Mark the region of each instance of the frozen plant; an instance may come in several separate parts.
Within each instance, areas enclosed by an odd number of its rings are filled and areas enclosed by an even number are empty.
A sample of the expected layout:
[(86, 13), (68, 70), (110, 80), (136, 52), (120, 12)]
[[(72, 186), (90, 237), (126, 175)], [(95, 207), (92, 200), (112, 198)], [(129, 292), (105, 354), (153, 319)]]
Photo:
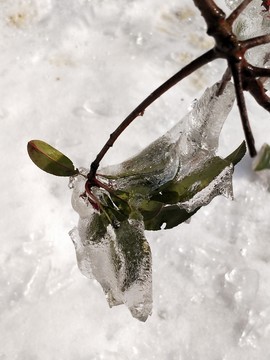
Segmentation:
[[(156, 230), (172, 228), (187, 220), (203, 206), (207, 205), (214, 197), (221, 194), (232, 198), (232, 176), (234, 167), (243, 157), (246, 149), (244, 142), (224, 160), (216, 155), (220, 132), (236, 98), (250, 155), (255, 156), (257, 154), (248, 118), (243, 91), (249, 91), (259, 104), (269, 111), (270, 103), (264, 85), (270, 75), (270, 69), (266, 68), (269, 56), (267, 49), (258, 51), (257, 64), (253, 66), (249, 60), (252, 54), (253, 48), (270, 42), (270, 35), (266, 33), (268, 16), (257, 0), (230, 1), (229, 4), (233, 11), (226, 19), (225, 13), (211, 0), (194, 0), (194, 4), (199, 8), (207, 24), (207, 33), (215, 38), (214, 47), (187, 65), (148, 96), (119, 126), (112, 134), (91, 165), (90, 170), (75, 168), (71, 160), (54, 148), (40, 140), (33, 140), (28, 143), (28, 153), (34, 163), (42, 169), (54, 175), (71, 177), (70, 186), (73, 190), (72, 203), (74, 209), (79, 215), (79, 225), (69, 233), (75, 246), (78, 264), (81, 271), (87, 277), (94, 277), (101, 285), (110, 306), (126, 304), (134, 317), (144, 322), (151, 313), (152, 306), (151, 251), (143, 230)], [(145, 109), (170, 88), (202, 66), (220, 57), (227, 61), (228, 66), (220, 82), (207, 89), (188, 114), (167, 133), (155, 141), (137, 155), (121, 164), (98, 170), (102, 159), (118, 137), (135, 118), (144, 114)], [(264, 147), (262, 159), (256, 159), (256, 169), (260, 170), (269, 167), (268, 157), (268, 147)], [(251, 16), (257, 27), (253, 26), (256, 35), (251, 38), (248, 23)], [(263, 2), (265, 11), (267, 3)]]

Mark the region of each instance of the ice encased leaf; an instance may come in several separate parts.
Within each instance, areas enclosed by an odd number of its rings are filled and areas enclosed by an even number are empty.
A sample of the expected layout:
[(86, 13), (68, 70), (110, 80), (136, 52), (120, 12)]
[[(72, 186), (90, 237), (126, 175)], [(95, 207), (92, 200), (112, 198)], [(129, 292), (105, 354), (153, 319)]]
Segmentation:
[[(159, 201), (165, 204), (166, 198), (163, 188), (172, 181), (178, 187), (185, 187), (187, 182), (190, 190), (185, 192), (193, 195), (186, 199), (177, 200), (177, 196), (167, 203), (176, 204), (190, 212), (201, 206), (206, 205), (216, 196), (221, 194), (232, 197), (232, 178), (233, 168), (230, 163), (216, 157), (218, 164), (218, 171), (209, 171), (209, 163), (215, 158), (215, 154), (218, 147), (220, 133), (226, 118), (232, 107), (235, 98), (234, 85), (228, 82), (222, 94), (216, 95), (219, 89), (219, 83), (207, 89), (199, 100), (194, 103), (192, 110), (167, 133), (152, 143), (145, 149), (137, 155), (118, 165), (110, 166), (101, 170), (102, 174), (113, 181), (113, 185), (116, 189), (120, 189), (147, 196), (153, 200)], [(150, 228), (156, 228), (156, 223), (148, 221)], [(158, 197), (153, 197), (153, 193), (162, 194)], [(185, 219), (187, 215), (183, 213), (181, 218)], [(196, 186), (199, 180), (201, 186)]]
[(164, 184), (177, 177), (179, 179), (185, 176), (193, 170), (198, 168), (208, 159), (215, 155), (218, 145), (220, 132), (227, 117), (233, 105), (235, 97), (234, 87), (232, 83), (228, 82), (222, 94), (217, 96), (219, 85), (218, 83), (207, 89), (199, 100), (195, 102), (192, 110), (184, 117), (170, 130), (164, 135), (152, 143), (138, 154), (128, 160), (116, 165), (106, 167), (100, 170), (100, 174), (112, 180), (115, 188), (127, 191), (132, 188), (140, 188), (141, 192), (148, 193), (157, 189)]
[(230, 198), (233, 198), (232, 180), (233, 170), (233, 166), (232, 165), (225, 167), (223, 171), (218, 175), (215, 178), (209, 185), (198, 192), (189, 200), (182, 202), (178, 203), (179, 207), (186, 210), (186, 211), (191, 212), (195, 211), (198, 207), (204, 206), (210, 203), (213, 198), (219, 195), (223, 195)]
[(224, 122), (232, 108), (235, 98), (235, 93), (233, 84), (230, 81), (226, 86), (222, 94), (218, 96), (216, 95), (219, 88), (219, 84), (216, 84), (206, 90), (200, 99), (195, 104), (191, 112), (187, 114), (182, 121), (182, 126), (178, 123), (172, 131), (179, 134), (178, 139), (178, 146), (181, 153), (180, 159), (181, 165), (175, 178), (179, 180), (200, 167), (206, 162), (214, 156), (218, 147), (220, 133), (223, 126)]
[(133, 316), (142, 321), (146, 321), (147, 317), (151, 314), (152, 306), (152, 265), (150, 248), (144, 234), (144, 228), (143, 221), (139, 219), (131, 219), (121, 222), (119, 228), (113, 228), (109, 222), (105, 214), (101, 214), (96, 211), (81, 197), (81, 192), (86, 179), (82, 176), (78, 176), (74, 182), (74, 187), (72, 199), (73, 206), (80, 216), (78, 226), (71, 231), (70, 235), (74, 244), (77, 258), (78, 266), (81, 272), (88, 278), (95, 278), (100, 284), (105, 294), (110, 307), (122, 304), (126, 304)]
[(130, 219), (120, 223), (121, 224), (119, 228), (115, 229), (116, 239), (116, 248), (120, 261), (119, 277), (121, 289), (124, 296), (124, 301), (134, 317), (142, 321), (146, 321), (147, 317), (151, 314), (152, 308), (152, 269), (151, 252), (150, 247), (144, 235), (144, 226), (142, 220), (134, 219)]

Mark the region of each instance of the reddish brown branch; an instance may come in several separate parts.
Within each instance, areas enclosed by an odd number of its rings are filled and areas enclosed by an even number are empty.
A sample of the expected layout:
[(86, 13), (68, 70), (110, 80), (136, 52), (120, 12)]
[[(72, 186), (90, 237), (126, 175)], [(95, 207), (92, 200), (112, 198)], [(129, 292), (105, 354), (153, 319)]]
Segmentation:
[(258, 103), (261, 106), (266, 110), (269, 112), (270, 112), (270, 99), (268, 95), (266, 94), (262, 84), (259, 80), (255, 79), (253, 79), (249, 84), (249, 85), (248, 89), (250, 93)]
[(251, 157), (254, 157), (257, 153), (255, 146), (255, 142), (254, 139), (250, 125), (243, 92), (242, 76), (241, 71), (241, 64), (240, 62), (238, 63), (232, 63), (230, 67), (232, 72), (232, 75), (234, 80), (237, 103), (237, 104), (240, 111), (240, 115), (244, 132), (248, 147)]
[(242, 41), (241, 43), (246, 50), (257, 46), (263, 45), (270, 42), (270, 35), (263, 35), (254, 38)]

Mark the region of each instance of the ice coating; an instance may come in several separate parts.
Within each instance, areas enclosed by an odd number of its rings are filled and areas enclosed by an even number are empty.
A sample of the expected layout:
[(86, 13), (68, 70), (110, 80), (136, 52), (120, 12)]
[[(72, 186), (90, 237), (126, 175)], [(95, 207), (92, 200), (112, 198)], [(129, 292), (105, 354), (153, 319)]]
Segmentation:
[(119, 228), (115, 230), (116, 236), (116, 251), (121, 264), (119, 271), (120, 289), (122, 291), (124, 301), (134, 317), (145, 322), (152, 311), (152, 271), (151, 252), (150, 247), (144, 235), (144, 227), (142, 221), (133, 219), (122, 222)]
[(133, 186), (146, 185), (148, 189), (154, 190), (166, 182), (174, 178), (177, 172), (179, 163), (179, 157), (176, 145), (171, 139), (169, 132), (152, 143), (146, 148), (132, 158), (117, 165), (109, 166), (98, 171), (102, 174), (118, 178), (115, 184), (118, 189), (127, 189)]
[(181, 166), (176, 176), (177, 179), (181, 179), (195, 169), (203, 165), (207, 160), (215, 155), (219, 142), (219, 136), (223, 126), (224, 122), (232, 108), (235, 97), (234, 87), (232, 83), (228, 82), (222, 94), (218, 96), (215, 95), (219, 88), (219, 84), (216, 84), (206, 90), (200, 99), (196, 101), (191, 112), (183, 119), (184, 128), (180, 128), (180, 124), (170, 131), (173, 133), (186, 134), (188, 136), (179, 136), (178, 146), (182, 154), (181, 159)]
[(178, 203), (179, 207), (191, 212), (199, 207), (204, 206), (210, 203), (210, 202), (214, 197), (219, 195), (223, 195), (232, 199), (233, 197), (232, 180), (233, 170), (233, 166), (228, 166), (210, 183), (211, 184), (196, 194), (191, 200), (184, 202)]
[(233, 10), (244, 0), (225, 0), (226, 5), (232, 10)]
[(122, 304), (126, 304), (130, 311), (132, 316), (142, 321), (146, 321), (152, 310), (152, 278), (151, 273), (152, 269), (150, 248), (144, 234), (144, 226), (142, 220), (136, 219), (130, 219), (122, 222), (118, 228), (113, 228), (108, 222), (106, 216), (95, 211), (81, 196), (85, 180), (84, 176), (78, 176), (75, 180), (73, 186), (72, 204), (74, 208), (78, 213), (80, 217), (78, 226), (69, 233), (74, 244), (77, 258), (78, 266), (83, 275), (89, 278), (95, 278), (101, 285), (109, 305), (111, 307)]
[(146, 186), (149, 190), (154, 190), (175, 177), (182, 177), (188, 174), (192, 168), (197, 168), (207, 160), (214, 155), (218, 147), (219, 137), (224, 122), (232, 108), (235, 98), (234, 87), (232, 83), (228, 82), (222, 94), (216, 97), (219, 87), (218, 83), (207, 89), (199, 100), (195, 102), (194, 108), (170, 130), (164, 135), (152, 143), (137, 155), (126, 161), (120, 164), (107, 167), (100, 170), (101, 174), (108, 175), (115, 179), (115, 186), (120, 189), (126, 189), (136, 184)]

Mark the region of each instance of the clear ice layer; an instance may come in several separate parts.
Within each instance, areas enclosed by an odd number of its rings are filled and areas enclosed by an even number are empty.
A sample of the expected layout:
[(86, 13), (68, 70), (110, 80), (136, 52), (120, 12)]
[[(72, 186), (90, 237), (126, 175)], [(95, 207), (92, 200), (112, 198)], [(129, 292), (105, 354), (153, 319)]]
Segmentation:
[(221, 96), (215, 96), (220, 84), (216, 84), (206, 90), (200, 99), (193, 104), (193, 109), (170, 130), (164, 135), (152, 143), (138, 154), (126, 161), (120, 164), (107, 167), (100, 170), (99, 173), (114, 180), (114, 186), (119, 189), (127, 190), (132, 187), (136, 186), (142, 188), (143, 186), (147, 187), (148, 191), (156, 189), (171, 180), (177, 178), (181, 178), (204, 164), (209, 158), (213, 157), (217, 149), (219, 141), (219, 136), (225, 120), (230, 112), (234, 102), (235, 96), (233, 83), (228, 82)]

